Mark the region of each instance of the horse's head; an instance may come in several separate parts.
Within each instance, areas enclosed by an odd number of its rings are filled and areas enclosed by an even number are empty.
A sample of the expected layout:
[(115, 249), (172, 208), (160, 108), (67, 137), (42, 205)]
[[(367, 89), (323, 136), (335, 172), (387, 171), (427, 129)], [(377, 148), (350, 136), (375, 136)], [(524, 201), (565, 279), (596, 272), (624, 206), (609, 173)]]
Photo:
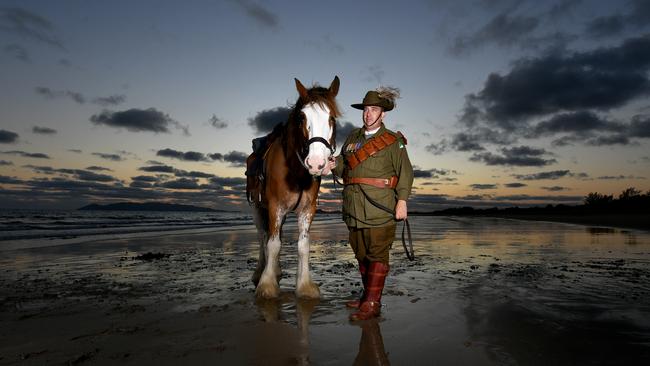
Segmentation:
[(296, 105), (300, 123), (302, 134), (305, 139), (301, 150), (298, 154), (302, 164), (313, 176), (327, 175), (330, 171), (328, 165), (328, 161), (332, 156), (336, 148), (335, 144), (336, 134), (336, 119), (340, 114), (335, 100), (340, 84), (339, 79), (336, 75), (329, 88), (317, 87), (306, 89), (299, 80), (295, 79), (297, 89), (300, 97)]

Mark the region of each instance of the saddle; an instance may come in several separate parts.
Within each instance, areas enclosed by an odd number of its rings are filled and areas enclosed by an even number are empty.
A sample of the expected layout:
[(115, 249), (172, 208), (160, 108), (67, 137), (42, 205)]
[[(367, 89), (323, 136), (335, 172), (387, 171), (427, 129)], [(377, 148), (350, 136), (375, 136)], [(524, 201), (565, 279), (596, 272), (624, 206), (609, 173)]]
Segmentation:
[(256, 138), (252, 140), (252, 148), (253, 152), (247, 157), (246, 164), (247, 169), (245, 173), (247, 178), (247, 187), (246, 185), (247, 199), (249, 204), (258, 206), (262, 205), (263, 200), (262, 196), (265, 178), (264, 163), (264, 159), (272, 143), (280, 136), (282, 123), (276, 125), (272, 132), (264, 136)]

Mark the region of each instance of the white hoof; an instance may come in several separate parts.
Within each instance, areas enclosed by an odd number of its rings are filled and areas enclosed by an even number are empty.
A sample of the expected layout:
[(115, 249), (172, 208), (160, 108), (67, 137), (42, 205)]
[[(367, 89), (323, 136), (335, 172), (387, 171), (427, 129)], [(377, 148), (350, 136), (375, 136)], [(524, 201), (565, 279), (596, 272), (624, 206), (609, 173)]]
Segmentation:
[(256, 297), (266, 299), (271, 299), (278, 298), (280, 294), (280, 289), (278, 283), (268, 282), (260, 282), (256, 289)]
[(301, 285), (297, 288), (295, 293), (298, 298), (305, 299), (320, 299), (320, 290), (318, 286), (314, 282), (310, 281)]

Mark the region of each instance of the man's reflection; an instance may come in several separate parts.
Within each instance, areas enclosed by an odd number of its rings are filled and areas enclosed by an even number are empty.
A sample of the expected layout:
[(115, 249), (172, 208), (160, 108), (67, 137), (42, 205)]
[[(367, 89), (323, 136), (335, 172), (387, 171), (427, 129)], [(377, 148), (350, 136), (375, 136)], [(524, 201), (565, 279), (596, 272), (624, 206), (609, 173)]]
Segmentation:
[(359, 351), (353, 365), (357, 366), (366, 365), (391, 365), (387, 354), (385, 351), (378, 319), (374, 318), (357, 324), (362, 330), (361, 340), (359, 346)]

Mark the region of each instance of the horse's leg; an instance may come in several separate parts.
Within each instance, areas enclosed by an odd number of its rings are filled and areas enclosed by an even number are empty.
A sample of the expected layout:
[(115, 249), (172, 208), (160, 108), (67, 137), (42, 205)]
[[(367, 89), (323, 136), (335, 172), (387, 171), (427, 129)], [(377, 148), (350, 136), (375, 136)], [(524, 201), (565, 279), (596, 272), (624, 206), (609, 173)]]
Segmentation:
[(299, 241), (298, 239), (298, 267), (296, 279), (296, 296), (300, 298), (316, 299), (320, 297), (320, 291), (318, 286), (312, 281), (309, 268), (310, 243), (309, 238), (309, 231), (315, 210), (315, 205), (310, 205), (300, 211), (298, 215)]
[(263, 208), (258, 206), (253, 208), (253, 216), (255, 224), (257, 229), (259, 246), (258, 260), (256, 268), (252, 278), (254, 285), (257, 286), (259, 282), (261, 275), (266, 263), (265, 249), (267, 240), (268, 240), (267, 233), (267, 226), (266, 222), (268, 215), (267, 210)]
[(280, 291), (278, 280), (280, 275), (279, 270), (279, 259), (278, 257), (281, 245), (280, 232), (282, 222), (286, 214), (281, 208), (276, 205), (269, 205), (268, 214), (268, 240), (265, 247), (265, 251), (266, 263), (259, 282), (256, 289), (256, 296), (268, 299), (279, 297)]

